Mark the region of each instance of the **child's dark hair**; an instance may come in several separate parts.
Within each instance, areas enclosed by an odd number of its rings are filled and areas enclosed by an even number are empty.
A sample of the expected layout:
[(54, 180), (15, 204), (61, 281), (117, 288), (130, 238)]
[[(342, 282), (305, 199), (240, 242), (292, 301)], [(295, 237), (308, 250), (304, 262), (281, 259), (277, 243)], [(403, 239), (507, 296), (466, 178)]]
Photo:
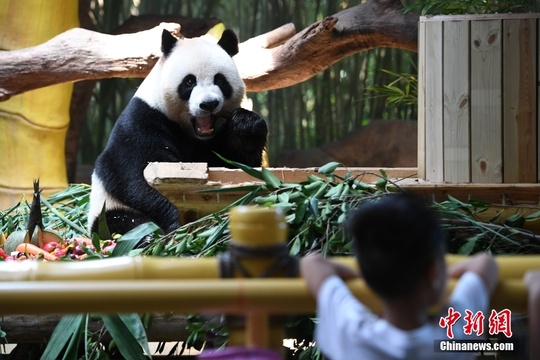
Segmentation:
[(425, 276), (427, 268), (434, 260), (443, 256), (446, 250), (444, 233), (442, 229), (436, 212), (430, 208), (427, 202), (419, 196), (409, 193), (397, 193), (386, 195), (375, 200), (365, 203), (351, 213), (347, 223), (347, 228), (353, 239), (353, 244), (362, 274), (367, 284), (380, 296), (387, 299), (395, 299), (407, 297), (415, 291), (420, 282)]

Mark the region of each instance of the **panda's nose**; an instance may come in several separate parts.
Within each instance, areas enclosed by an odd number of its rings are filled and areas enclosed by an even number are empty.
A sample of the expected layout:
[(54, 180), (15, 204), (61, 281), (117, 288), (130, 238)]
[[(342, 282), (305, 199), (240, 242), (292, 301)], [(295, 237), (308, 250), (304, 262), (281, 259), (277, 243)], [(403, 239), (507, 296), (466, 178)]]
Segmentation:
[(207, 101), (201, 102), (199, 106), (201, 109), (209, 112), (213, 112), (218, 106), (219, 105), (219, 101), (217, 100), (210, 100), (212, 101)]

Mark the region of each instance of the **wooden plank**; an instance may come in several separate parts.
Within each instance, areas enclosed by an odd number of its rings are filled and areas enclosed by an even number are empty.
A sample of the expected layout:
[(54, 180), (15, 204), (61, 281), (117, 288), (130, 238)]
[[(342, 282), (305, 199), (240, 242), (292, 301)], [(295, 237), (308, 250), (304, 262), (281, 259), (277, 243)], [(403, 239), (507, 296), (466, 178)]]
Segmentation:
[[(206, 163), (149, 163), (144, 172), (147, 182), (172, 202), (180, 210), (180, 224), (188, 223), (208, 214), (221, 210), (247, 193), (245, 191), (209, 192), (201, 192), (201, 190), (223, 189), (247, 185), (262, 184), (263, 182), (238, 169), (219, 168), (215, 167), (207, 168)], [(309, 175), (324, 177), (324, 175), (318, 174), (318, 168), (266, 168), (282, 181), (296, 183), (307, 181)], [(381, 168), (337, 168), (335, 174), (344, 178), (348, 174), (366, 183), (373, 183), (381, 178)], [(417, 178), (417, 168), (394, 168), (384, 169), (389, 179), (396, 181), (407, 178)]]
[(472, 21), (471, 26), (471, 161), (472, 165), (471, 174), (471, 181), (478, 183), (502, 183), (502, 109), (501, 103), (502, 81), (501, 71), (502, 67), (501, 44), (501, 31), (502, 24), (500, 20), (486, 20), (484, 21)]
[(425, 27), (426, 29), (425, 21), (420, 20), (419, 24), (418, 47), (419, 48), (418, 55), (418, 115), (417, 124), (418, 128), (417, 135), (417, 140), (418, 144), (417, 149), (417, 155), (418, 177), (422, 179), (426, 179), (426, 168), (425, 135), (426, 108), (425, 105), (425, 93), (426, 89), (425, 84), (425, 58), (426, 50)]
[(157, 185), (162, 182), (166, 182), (170, 179), (174, 179), (173, 182), (177, 183), (176, 179), (183, 179), (183, 182), (191, 185), (202, 184), (206, 184), (208, 180), (208, 168), (207, 163), (162, 163), (154, 162), (148, 164), (144, 171), (144, 177), (150, 185)]
[(443, 35), (444, 47), (443, 92), (444, 100), (443, 123), (444, 145), (444, 180), (451, 182), (470, 182), (470, 127), (469, 58), (469, 21), (453, 21), (444, 23)]
[[(158, 178), (148, 180), (152, 185), (173, 203), (180, 210), (180, 219), (182, 224), (198, 219), (205, 215), (221, 210), (244, 195), (247, 191), (232, 190), (225, 192), (198, 192), (201, 190), (231, 188), (249, 184), (261, 184), (262, 182), (251, 177), (239, 169), (207, 168), (207, 183), (197, 183), (193, 181), (189, 177), (200, 178), (205, 175), (197, 172), (204, 171), (199, 167), (199, 171), (187, 171), (187, 164), (175, 163), (153, 163), (148, 165), (150, 169), (144, 174), (152, 174)], [(437, 201), (447, 200), (449, 195), (466, 202), (472, 199), (483, 201), (491, 205), (490, 209), (480, 215), (481, 219), (488, 220), (494, 217), (499, 212), (503, 212), (502, 218), (517, 212), (527, 215), (540, 210), (540, 184), (452, 184), (427, 181), (417, 178), (416, 168), (390, 168), (385, 170), (388, 176), (398, 186), (403, 189), (431, 197)], [(294, 168), (267, 168), (283, 181), (298, 183), (306, 180), (309, 174), (324, 177), (317, 173), (317, 168), (298, 169)], [(344, 176), (348, 173), (367, 183), (373, 183), (380, 178), (379, 168), (338, 168), (335, 173), (340, 176)], [(540, 234), (540, 222), (527, 223), (527, 228)], [(173, 170), (173, 166), (184, 167), (184, 172)], [(181, 172), (183, 177), (174, 177)], [(170, 176), (167, 178), (159, 178), (159, 176)]]
[[(150, 184), (162, 188), (184, 186), (188, 186), (192, 189), (196, 189), (198, 185), (232, 186), (236, 186), (246, 183), (262, 183), (261, 181), (253, 177), (241, 170), (217, 167), (213, 167), (207, 168), (205, 163), (150, 163), (146, 168), (144, 172), (146, 180)], [(349, 173), (362, 181), (369, 183), (381, 179), (381, 169), (386, 172), (389, 179), (417, 178), (417, 169), (413, 167), (406, 168), (352, 167), (350, 168), (337, 168), (334, 174), (344, 177)], [(307, 180), (309, 175), (324, 176), (318, 173), (318, 167), (306, 168), (292, 168), (282, 167), (280, 168), (266, 168), (282, 181), (298, 183)], [(199, 180), (206, 177), (206, 181)]]
[(503, 71), (504, 95), (503, 99), (504, 153), (504, 182), (512, 183), (518, 182), (523, 183), (527, 182), (532, 183), (537, 182), (537, 160), (536, 85), (536, 21), (529, 19), (520, 20), (503, 20), (504, 35), (503, 40), (504, 55), (503, 62)]
[(486, 20), (515, 19), (536, 19), (540, 18), (540, 13), (521, 13), (515, 14), (506, 13), (502, 14), (479, 14), (457, 15), (435, 15), (421, 16), (419, 21), (430, 22), (457, 21), (461, 21), (463, 20), (468, 21), (477, 20), (475, 21)]
[(411, 181), (410, 179), (400, 183), (400, 187), (425, 195), (431, 195), (435, 200), (440, 201), (448, 199), (448, 194), (462, 201), (479, 200), (492, 204), (504, 206), (522, 206), (538, 208), (540, 205), (540, 184), (480, 184), (476, 183), (462, 184), (440, 184), (424, 181)]
[(425, 156), (426, 180), (442, 182), (444, 180), (443, 155), (443, 94), (442, 96), (443, 69), (443, 30), (442, 23), (436, 22), (426, 22), (425, 39), (426, 43), (425, 56), (425, 104), (426, 112), (424, 124), (425, 130)]

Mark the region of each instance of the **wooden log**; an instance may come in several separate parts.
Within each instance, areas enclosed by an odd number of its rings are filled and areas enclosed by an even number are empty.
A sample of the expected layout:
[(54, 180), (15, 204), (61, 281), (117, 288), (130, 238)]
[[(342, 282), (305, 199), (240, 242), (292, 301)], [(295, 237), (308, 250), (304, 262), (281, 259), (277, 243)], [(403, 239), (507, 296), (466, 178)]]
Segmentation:
[[(62, 315), (5, 315), (0, 318), (0, 327), (7, 335), (6, 337), (10, 344), (31, 343), (43, 343), (48, 341)], [(146, 333), (149, 341), (182, 341), (186, 339), (189, 334), (186, 328), (188, 324), (184, 315), (174, 314), (154, 314), (151, 324)], [(104, 323), (91, 317), (88, 326), (89, 332), (95, 332), (100, 330)], [(52, 308), (51, 313), (56, 312)], [(107, 334), (106, 339), (111, 337)]]
[[(290, 86), (310, 78), (340, 60), (356, 52), (377, 47), (393, 47), (416, 51), (417, 45), (417, 28), (418, 16), (412, 13), (404, 14), (400, 0), (370, 0), (359, 5), (349, 8), (313, 24), (295, 35), (294, 25), (289, 24), (240, 44), (240, 52), (235, 58), (248, 91), (262, 91)], [(160, 38), (161, 28), (116, 36), (75, 28), (35, 47), (0, 53), (0, 101), (8, 100), (11, 96), (34, 89), (58, 83), (114, 77), (145, 77), (159, 57)], [(179, 24), (163, 23), (172, 31), (179, 31)]]

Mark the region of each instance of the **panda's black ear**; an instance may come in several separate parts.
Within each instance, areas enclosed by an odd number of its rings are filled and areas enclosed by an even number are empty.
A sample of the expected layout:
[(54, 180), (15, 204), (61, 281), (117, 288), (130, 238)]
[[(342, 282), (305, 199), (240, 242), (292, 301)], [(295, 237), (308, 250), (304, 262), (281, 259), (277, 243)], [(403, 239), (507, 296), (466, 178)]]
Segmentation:
[(220, 45), (231, 57), (235, 55), (239, 52), (238, 43), (238, 39), (236, 35), (233, 30), (227, 29), (223, 31), (223, 33), (220, 40), (218, 41), (218, 45)]
[(167, 57), (171, 52), (178, 40), (177, 38), (173, 36), (170, 32), (164, 29), (162, 33), (162, 39), (161, 50), (163, 54), (164, 57)]

